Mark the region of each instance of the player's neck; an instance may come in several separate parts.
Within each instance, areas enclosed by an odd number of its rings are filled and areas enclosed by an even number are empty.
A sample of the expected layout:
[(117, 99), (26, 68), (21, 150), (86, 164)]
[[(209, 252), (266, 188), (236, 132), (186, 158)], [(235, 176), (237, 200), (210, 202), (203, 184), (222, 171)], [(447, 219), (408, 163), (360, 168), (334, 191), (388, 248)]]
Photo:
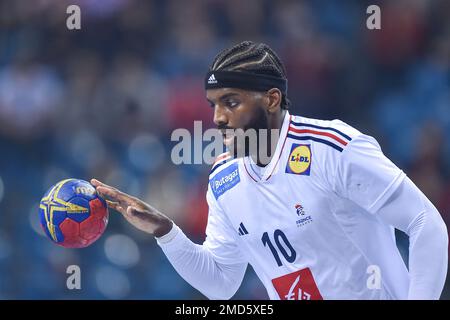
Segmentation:
[[(282, 110), (278, 113), (269, 119), (269, 129), (267, 135), (267, 141), (264, 143), (260, 143), (259, 148), (263, 148), (263, 150), (258, 150), (258, 155), (251, 155), (252, 159), (258, 166), (263, 167), (267, 166), (270, 162), (274, 154), (276, 149), (286, 113), (286, 110)], [(259, 155), (268, 155), (263, 158)]]

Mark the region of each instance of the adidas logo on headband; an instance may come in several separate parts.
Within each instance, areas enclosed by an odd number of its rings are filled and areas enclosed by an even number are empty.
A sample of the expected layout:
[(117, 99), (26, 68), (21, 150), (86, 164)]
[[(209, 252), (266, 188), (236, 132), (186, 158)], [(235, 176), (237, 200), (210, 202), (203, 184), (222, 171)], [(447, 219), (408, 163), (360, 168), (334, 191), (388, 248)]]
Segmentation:
[(209, 78), (208, 80), (208, 84), (217, 84), (217, 81), (213, 73)]
[(204, 79), (205, 89), (232, 88), (237, 88), (245, 90), (261, 91), (263, 92), (273, 88), (278, 88), (285, 96), (287, 92), (287, 79), (271, 75), (262, 74), (258, 74), (250, 72), (240, 71), (230, 71), (216, 70), (214, 71), (210, 71), (206, 74)]

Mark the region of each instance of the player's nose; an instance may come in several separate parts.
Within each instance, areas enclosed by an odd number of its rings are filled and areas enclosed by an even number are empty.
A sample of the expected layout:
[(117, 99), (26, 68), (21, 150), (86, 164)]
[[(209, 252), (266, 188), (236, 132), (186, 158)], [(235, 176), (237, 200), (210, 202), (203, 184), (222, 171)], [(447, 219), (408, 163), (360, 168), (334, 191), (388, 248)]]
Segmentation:
[(225, 126), (228, 124), (228, 119), (226, 113), (226, 111), (224, 107), (218, 106), (216, 105), (214, 108), (214, 116), (213, 120), (214, 122), (218, 127)]

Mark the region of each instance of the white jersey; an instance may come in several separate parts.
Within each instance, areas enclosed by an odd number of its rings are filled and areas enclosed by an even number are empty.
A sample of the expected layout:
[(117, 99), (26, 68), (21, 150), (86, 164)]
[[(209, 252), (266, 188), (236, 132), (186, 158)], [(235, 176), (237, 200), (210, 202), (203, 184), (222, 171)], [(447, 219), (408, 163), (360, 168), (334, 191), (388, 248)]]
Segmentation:
[(376, 213), (397, 188), (405, 177), (404, 173), (384, 156), (376, 140), (360, 132), (339, 120), (325, 121), (290, 115), (286, 112), (277, 147), (270, 163), (262, 169), (255, 165), (250, 158), (232, 159), (226, 156), (214, 165), (210, 173), (207, 197), (209, 213), (205, 245), (213, 255), (215, 260), (223, 264), (240, 263), (250, 263), (262, 281), (271, 299), (406, 299), (408, 295), (409, 278), (408, 271), (396, 246), (394, 228), (380, 221)]

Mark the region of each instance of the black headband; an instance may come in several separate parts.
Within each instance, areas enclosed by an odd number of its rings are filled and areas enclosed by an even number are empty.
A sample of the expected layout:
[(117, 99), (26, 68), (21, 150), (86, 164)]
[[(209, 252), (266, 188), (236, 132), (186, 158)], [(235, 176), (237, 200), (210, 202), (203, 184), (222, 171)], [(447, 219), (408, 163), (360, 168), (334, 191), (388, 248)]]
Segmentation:
[(266, 91), (273, 88), (278, 88), (285, 96), (287, 93), (287, 80), (282, 78), (268, 75), (258, 74), (248, 72), (232, 71), (209, 71), (205, 78), (205, 89), (230, 88), (238, 88), (246, 90), (259, 91)]

